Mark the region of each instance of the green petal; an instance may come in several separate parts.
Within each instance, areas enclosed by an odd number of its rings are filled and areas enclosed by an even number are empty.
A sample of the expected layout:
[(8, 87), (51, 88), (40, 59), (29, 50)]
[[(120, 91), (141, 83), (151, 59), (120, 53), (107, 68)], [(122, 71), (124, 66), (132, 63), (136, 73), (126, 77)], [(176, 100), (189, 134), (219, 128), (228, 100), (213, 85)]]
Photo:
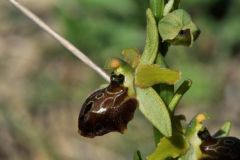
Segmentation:
[(134, 48), (127, 48), (129, 49), (125, 49), (122, 51), (123, 57), (124, 55), (124, 60), (134, 68), (137, 66), (140, 60), (140, 54), (138, 50)]
[(174, 84), (179, 80), (181, 75), (179, 71), (176, 71), (165, 68), (161, 68), (160, 66), (155, 64), (151, 65), (149, 65), (139, 64), (139, 65), (136, 70), (135, 77), (135, 84), (140, 87), (143, 88), (149, 87), (160, 83), (170, 84), (170, 85)]

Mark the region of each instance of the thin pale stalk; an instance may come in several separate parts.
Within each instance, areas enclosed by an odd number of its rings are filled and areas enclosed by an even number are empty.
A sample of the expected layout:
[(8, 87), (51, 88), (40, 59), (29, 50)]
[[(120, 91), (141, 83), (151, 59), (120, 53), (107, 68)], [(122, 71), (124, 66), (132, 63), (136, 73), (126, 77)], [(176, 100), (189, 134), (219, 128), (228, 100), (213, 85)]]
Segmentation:
[(97, 65), (82, 52), (78, 49), (72, 44), (57, 33), (52, 29), (44, 22), (38, 17), (28, 9), (18, 2), (14, 0), (9, 0), (9, 2), (10, 2), (25, 15), (38, 25), (41, 28), (49, 34), (60, 43), (68, 50), (83, 62), (95, 71), (107, 81), (109, 82), (110, 80), (108, 75)]

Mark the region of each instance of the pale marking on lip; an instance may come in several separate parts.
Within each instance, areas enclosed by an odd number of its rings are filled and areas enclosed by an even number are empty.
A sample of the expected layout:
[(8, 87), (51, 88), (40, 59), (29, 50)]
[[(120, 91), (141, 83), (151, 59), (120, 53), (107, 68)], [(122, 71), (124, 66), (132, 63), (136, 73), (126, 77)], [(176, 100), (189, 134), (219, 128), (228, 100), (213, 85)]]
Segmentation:
[(106, 112), (107, 108), (100, 108), (99, 110), (95, 111), (92, 112), (94, 113), (100, 114)]
[(100, 93), (96, 95), (95, 98), (98, 100), (104, 97), (104, 93)]
[(109, 91), (107, 87), (106, 90), (105, 88), (106, 93), (111, 95), (112, 94), (118, 94), (124, 91), (123, 90), (122, 88), (120, 91), (114, 92)]

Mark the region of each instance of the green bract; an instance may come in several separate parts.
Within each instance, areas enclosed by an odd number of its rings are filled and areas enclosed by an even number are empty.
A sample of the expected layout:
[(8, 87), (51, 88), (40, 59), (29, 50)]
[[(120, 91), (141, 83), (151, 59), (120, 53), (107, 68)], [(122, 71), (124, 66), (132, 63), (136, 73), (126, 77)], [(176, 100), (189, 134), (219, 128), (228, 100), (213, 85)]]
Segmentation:
[(185, 80), (179, 87), (176, 92), (175, 92), (173, 97), (168, 106), (170, 111), (172, 112), (170, 113), (174, 113), (174, 111), (176, 107), (185, 93), (186, 93), (191, 86), (192, 82), (191, 80)]
[(161, 132), (164, 136), (169, 137), (172, 135), (172, 127), (170, 118), (169, 113), (165, 104), (155, 90), (150, 87), (145, 89), (143, 89), (138, 87), (136, 88), (137, 94), (137, 98), (139, 102), (139, 104), (140, 110), (149, 121)]
[(149, 9), (148, 8), (146, 13), (147, 17), (147, 27), (146, 44), (143, 53), (141, 57), (140, 62), (143, 64), (152, 64), (155, 60), (158, 52), (159, 38), (157, 26), (154, 16), (151, 10)]

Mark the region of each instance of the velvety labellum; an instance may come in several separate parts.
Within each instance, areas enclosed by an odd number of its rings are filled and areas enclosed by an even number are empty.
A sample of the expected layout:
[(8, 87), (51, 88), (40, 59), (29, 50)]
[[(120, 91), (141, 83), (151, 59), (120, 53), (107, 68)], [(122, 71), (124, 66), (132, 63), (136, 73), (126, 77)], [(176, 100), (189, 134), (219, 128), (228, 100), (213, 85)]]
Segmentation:
[(203, 129), (205, 130), (199, 132), (198, 134), (201, 140), (202, 140), (202, 145), (201, 143), (200, 148), (204, 156), (201, 160), (240, 160), (240, 141), (238, 138), (232, 137), (224, 137), (218, 138), (212, 137), (209, 133), (207, 129)]
[(127, 127), (128, 122), (132, 119), (136, 108), (138, 104), (137, 100), (133, 97), (128, 97), (128, 89), (122, 85), (124, 80), (124, 75), (118, 75), (112, 74), (110, 84), (106, 88), (100, 89), (91, 94), (86, 100), (82, 106), (79, 116), (78, 123), (79, 133), (83, 136), (87, 137), (91, 137), (100, 136), (113, 131), (117, 131), (122, 133)]

